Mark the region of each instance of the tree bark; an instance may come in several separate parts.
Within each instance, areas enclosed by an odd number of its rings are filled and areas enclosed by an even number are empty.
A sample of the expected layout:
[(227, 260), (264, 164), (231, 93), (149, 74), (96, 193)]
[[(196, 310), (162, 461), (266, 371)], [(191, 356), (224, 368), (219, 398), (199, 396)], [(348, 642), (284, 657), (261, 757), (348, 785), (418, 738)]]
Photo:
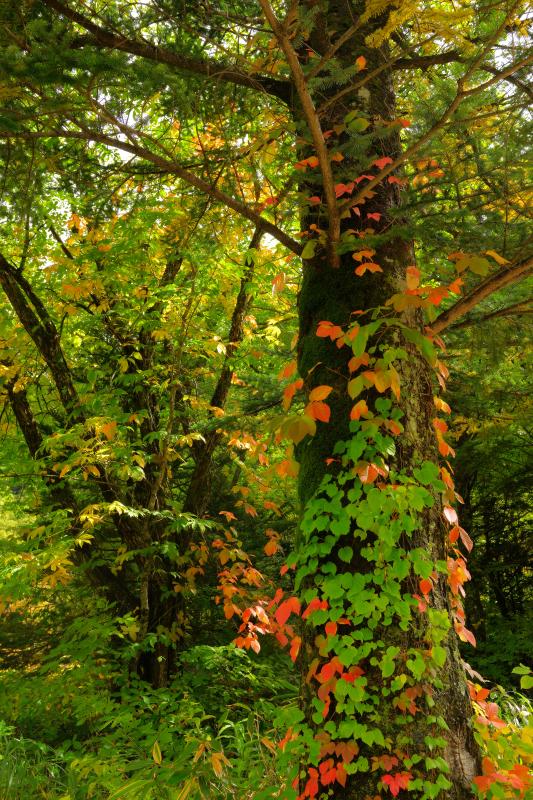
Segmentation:
[[(326, 247), (318, 247), (313, 258), (304, 260), (303, 283), (299, 298), (299, 332), (298, 363), (307, 393), (322, 384), (333, 387), (327, 402), (332, 410), (329, 423), (318, 422), (315, 436), (305, 438), (297, 447), (300, 498), (304, 509), (320, 495), (321, 482), (328, 473), (335, 475), (336, 462), (328, 465), (340, 443), (349, 441), (351, 400), (345, 388), (352, 375), (347, 364), (352, 355), (350, 347), (339, 347), (327, 337), (317, 337), (317, 326), (325, 320), (346, 330), (356, 319), (370, 320), (354, 314), (384, 307), (388, 297), (405, 290), (406, 268), (414, 264), (413, 247), (402, 231), (400, 193), (396, 182), (383, 181), (350, 218), (342, 221), (341, 236), (356, 230), (353, 247), (342, 247), (338, 267), (333, 264)], [(402, 151), (397, 127), (380, 134), (396, 118), (395, 99), (387, 45), (369, 48), (364, 39), (384, 23), (383, 17), (371, 18), (336, 54), (344, 67), (364, 55), (368, 72), (378, 71), (380, 75), (366, 84), (366, 93), (346, 92), (335, 102), (329, 104), (320, 122), (324, 131), (344, 124), (345, 116), (354, 110), (372, 123), (363, 136), (366, 148), (354, 150), (335, 166), (334, 181), (349, 183), (368, 171), (372, 158), (390, 157), (394, 162)], [(479, 771), (479, 754), (470, 725), (472, 710), (456, 637), (452, 627), (441, 643), (446, 652), (446, 663), (435, 671), (431, 693), (432, 713), (447, 724), (441, 752), (448, 766), (446, 797), (452, 800), (471, 798), (471, 780)], [(405, 431), (397, 440), (391, 467), (409, 473), (423, 462), (439, 462), (432, 421), (436, 414), (433, 401), (433, 370), (417, 348), (399, 335), (390, 334), (390, 343), (405, 348), (409, 357), (397, 363), (402, 395), (399, 400)], [(424, 758), (432, 755), (423, 737), (437, 735), (437, 725), (427, 722), (425, 713), (415, 714), (403, 732), (395, 720), (389, 693), (379, 704), (358, 715), (358, 721), (379, 725), (384, 737), (395, 745), (404, 740), (407, 750)], [(434, 563), (446, 561), (447, 533), (443, 520), (441, 496), (434, 494), (432, 507), (420, 512), (417, 529), (401, 540), (407, 552), (423, 549)], [(339, 539), (332, 552), (319, 559), (315, 575), (334, 564), (334, 574), (367, 574), (371, 568), (364, 555), (367, 542), (353, 521), (349, 533)], [(420, 617), (403, 630), (396, 624), (378, 624), (373, 637), (380, 640), (380, 652), (397, 646), (403, 654), (427, 646), (432, 637), (431, 622)], [(340, 37), (350, 22), (348, 3), (336, 0), (330, 3), (327, 17), (318, 17), (309, 42), (312, 50), (322, 56), (331, 45), (328, 30)], [(381, 788), (379, 770), (349, 775), (345, 787), (335, 783), (327, 787), (329, 797), (357, 800), (373, 797)], [(365, 249), (365, 230), (372, 226), (372, 259), (383, 271), (355, 276), (352, 250)], [(442, 574), (434, 582), (431, 597), (432, 610), (451, 616), (446, 579)], [(311, 223), (325, 229), (324, 204), (303, 215), (302, 229), (309, 232)], [(361, 661), (369, 684), (386, 686), (377, 664), (368, 658)], [(304, 673), (317, 654), (316, 629), (305, 634)], [(307, 720), (311, 717), (313, 693), (304, 681), (302, 701)], [(402, 583), (402, 592), (416, 593), (418, 581), (411, 572)], [(352, 481), (340, 489), (340, 508), (349, 507)], [(423, 329), (417, 312), (405, 316), (404, 323), (419, 332)], [(321, 194), (316, 181), (304, 180), (300, 190), (307, 194)], [(381, 331), (368, 341), (366, 351), (382, 346)], [(354, 554), (346, 565), (338, 551), (349, 544)], [(344, 611), (349, 620), (358, 602), (344, 602)], [(370, 756), (380, 750), (359, 744), (359, 754)], [(304, 124), (302, 110), (297, 105), (292, 111), (299, 126)], [(356, 17), (364, 12), (365, 3), (349, 4)], [(369, 409), (378, 395), (374, 389), (365, 395)], [(325, 720), (333, 719), (338, 726), (339, 714), (326, 714)], [(349, 140), (346, 132), (339, 137), (340, 146)], [(413, 793), (400, 791), (399, 798), (413, 797)], [(314, 96), (315, 108), (322, 98)], [(299, 788), (305, 794), (305, 779)], [(306, 587), (314, 585), (311, 575)], [(330, 532), (326, 527), (321, 540)]]

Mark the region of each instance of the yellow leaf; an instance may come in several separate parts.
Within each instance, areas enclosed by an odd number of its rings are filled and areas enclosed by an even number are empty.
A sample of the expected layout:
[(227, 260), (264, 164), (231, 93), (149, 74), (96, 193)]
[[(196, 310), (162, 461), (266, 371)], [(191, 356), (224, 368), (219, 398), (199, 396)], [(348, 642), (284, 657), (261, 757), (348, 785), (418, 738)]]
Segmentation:
[(387, 371), (377, 370), (375, 374), (374, 381), (376, 387), (379, 392), (382, 393), (391, 385), (391, 374)]
[(283, 427), (285, 435), (289, 438), (297, 445), (307, 435), (315, 436), (316, 431), (316, 422), (310, 416), (304, 415), (301, 417), (290, 417)]
[(70, 465), (66, 464), (61, 470), (59, 474), (59, 478), (61, 479), (62, 478), (69, 472), (71, 468)]
[(195, 778), (191, 778), (186, 781), (178, 795), (177, 794), (176, 800), (187, 800), (192, 790), (197, 788), (197, 782)]
[(112, 421), (107, 423), (106, 423), (101, 426), (101, 431), (105, 436), (109, 440), (113, 439), (116, 433), (117, 427), (117, 421)]
[(498, 254), (496, 251), (492, 250), (487, 250), (484, 255), (488, 255), (494, 259), (498, 264), (503, 265), (510, 263), (509, 260), (506, 259)]
[(158, 741), (156, 740), (153, 745), (151, 753), (154, 761), (157, 765), (161, 765), (162, 761), (162, 755), (160, 747)]

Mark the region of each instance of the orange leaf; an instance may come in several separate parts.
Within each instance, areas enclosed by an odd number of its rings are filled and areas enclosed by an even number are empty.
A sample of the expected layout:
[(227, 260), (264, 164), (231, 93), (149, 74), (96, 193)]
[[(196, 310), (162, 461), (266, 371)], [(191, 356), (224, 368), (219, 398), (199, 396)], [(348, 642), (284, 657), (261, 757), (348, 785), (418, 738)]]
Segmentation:
[(356, 66), (358, 71), (361, 71), (365, 69), (367, 62), (366, 58), (365, 57), (361, 55), (356, 58), (355, 63)]
[(305, 413), (313, 420), (318, 420), (324, 422), (329, 422), (331, 412), (330, 408), (327, 404), (320, 401), (316, 401), (308, 404), (305, 409)]
[(327, 385), (321, 385), (316, 387), (310, 392), (309, 397), (309, 402), (320, 401), (326, 399), (332, 391), (332, 387)]
[(293, 662), (295, 662), (299, 652), (301, 644), (301, 637), (295, 636), (291, 642), (290, 653), (290, 657)]
[(270, 539), (264, 547), (264, 551), (267, 556), (269, 556), (273, 555), (277, 552), (278, 548), (278, 542), (274, 539)]
[(375, 254), (375, 250), (367, 249), (368, 250), (363, 250), (352, 253), (352, 258), (360, 262), (365, 258), (371, 258)]
[(353, 407), (350, 414), (350, 420), (359, 420), (362, 415), (368, 413), (368, 408), (367, 404), (365, 400), (359, 400)]
[(424, 579), (420, 580), (419, 585), (421, 591), (424, 596), (427, 597), (432, 588), (432, 582), (428, 579)]
[(332, 341), (338, 338), (343, 335), (343, 330), (339, 326), (335, 325), (329, 321), (321, 321), (318, 325), (316, 333), (317, 337), (324, 338), (329, 337)]
[(104, 424), (100, 427), (102, 432), (108, 440), (113, 439), (116, 433), (117, 427), (117, 421), (113, 421)]
[(279, 372), (278, 376), (278, 380), (287, 379), (291, 377), (295, 374), (297, 367), (297, 363), (295, 359), (288, 364)]
[(356, 371), (359, 367), (363, 365), (368, 366), (369, 362), (369, 354), (365, 352), (361, 356), (357, 357), (352, 357), (348, 363), (348, 368), (350, 372)]
[(355, 275), (362, 276), (367, 270), (372, 273), (379, 272), (383, 272), (382, 268), (378, 264), (371, 262), (365, 262), (355, 269)]

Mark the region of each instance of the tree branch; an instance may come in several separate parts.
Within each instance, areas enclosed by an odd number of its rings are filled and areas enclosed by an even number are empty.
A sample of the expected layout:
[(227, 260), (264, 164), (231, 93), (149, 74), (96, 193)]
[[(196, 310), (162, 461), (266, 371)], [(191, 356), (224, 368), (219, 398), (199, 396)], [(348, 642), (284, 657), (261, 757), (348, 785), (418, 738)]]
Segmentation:
[(508, 268), (503, 268), (493, 275), (488, 277), (468, 294), (459, 300), (452, 306), (440, 314), (430, 327), (433, 334), (438, 334), (450, 326), (459, 318), (463, 316), (487, 297), (505, 287), (524, 279), (533, 272), (533, 257), (529, 257), (512, 265)]
[(468, 327), (482, 323), (494, 318), (512, 316), (528, 315), (533, 314), (532, 300), (525, 300), (483, 315), (480, 317), (468, 318), (461, 322), (448, 326), (453, 330)]
[(262, 227), (265, 233), (269, 234), (296, 255), (300, 255), (303, 248), (301, 244), (247, 205), (227, 194), (183, 167), (156, 154), (141, 145), (122, 141), (102, 133), (85, 128), (80, 123), (76, 122), (80, 130), (76, 131), (72, 130), (58, 129), (46, 131), (25, 131), (21, 133), (12, 131), (0, 132), (0, 138), (8, 139), (17, 137), (28, 138), (71, 138), (102, 143), (112, 147), (132, 154), (156, 165), (162, 173), (175, 175), (204, 193), (216, 199), (253, 223)]
[(118, 50), (146, 59), (171, 66), (184, 71), (210, 78), (227, 82), (262, 91), (277, 97), (287, 103), (290, 98), (290, 83), (266, 76), (256, 76), (238, 68), (218, 62), (197, 59), (173, 52), (150, 43), (136, 40), (124, 35), (118, 35), (98, 25), (84, 15), (58, 0), (42, 0), (42, 4), (55, 11), (79, 25), (90, 33), (93, 38), (88, 40), (88, 43), (111, 49)]
[(459, 81), (455, 97), (441, 116), (420, 138), (404, 150), (396, 159), (381, 170), (376, 177), (369, 181), (359, 193), (341, 204), (341, 209), (351, 207), (364, 200), (370, 191), (380, 184), (382, 180), (393, 172), (400, 166), (409, 159), (441, 129), (465, 99), (470, 96), (489, 87), (498, 81), (507, 78), (515, 72), (533, 62), (533, 55), (500, 71), (491, 79), (477, 86), (467, 89), (463, 88), (465, 83), (478, 66), (479, 58), (473, 63)]
[(285, 30), (276, 17), (268, 0), (259, 0), (267, 21), (272, 29), (289, 65), (317, 155), (322, 176), (323, 189), (328, 210), (329, 224), (328, 236), (331, 262), (333, 267), (339, 267), (339, 256), (335, 249), (340, 237), (340, 216), (335, 191), (330, 159), (320, 123), (318, 114), (308, 90), (306, 80), (297, 55)]
[[(244, 320), (250, 299), (249, 290), (249, 284), (253, 277), (255, 266), (255, 260), (253, 251), (259, 248), (263, 234), (262, 228), (257, 227), (250, 242), (249, 249), (245, 259), (245, 272), (241, 280), (239, 291), (232, 315), (225, 356), (223, 366), (213, 392), (210, 403), (211, 407), (215, 408), (224, 409), (234, 373), (233, 360), (238, 347), (244, 336)], [(205, 512), (205, 508), (209, 498), (210, 476), (213, 455), (222, 438), (222, 434), (216, 429), (208, 432), (203, 442), (199, 442), (195, 452), (195, 465), (182, 510), (200, 516)]]
[(60, 344), (59, 332), (40, 299), (36, 296), (31, 286), (15, 267), (10, 264), (0, 252), (0, 283), (19, 320), (34, 343), (51, 373), (64, 409), (72, 421), (83, 421), (83, 416), (78, 396)]

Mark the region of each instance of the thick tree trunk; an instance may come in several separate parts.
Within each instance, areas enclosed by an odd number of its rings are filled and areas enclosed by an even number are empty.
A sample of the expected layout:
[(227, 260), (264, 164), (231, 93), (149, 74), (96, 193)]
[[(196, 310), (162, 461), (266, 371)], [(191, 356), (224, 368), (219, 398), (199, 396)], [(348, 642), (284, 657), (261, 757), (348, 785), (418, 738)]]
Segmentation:
[[(356, 622), (358, 599), (350, 594), (350, 582), (357, 573), (367, 579), (377, 562), (369, 562), (367, 552), (379, 536), (378, 513), (364, 535), (356, 507), (347, 530), (328, 551), (328, 536), (346, 508), (353, 506), (357, 491), (339, 467), (339, 443), (354, 441), (350, 428), (350, 411), (354, 403), (347, 391), (348, 381), (359, 373), (350, 373), (348, 365), (352, 350), (316, 333), (320, 321), (328, 321), (346, 330), (358, 319), (361, 325), (370, 322), (370, 315), (354, 316), (358, 312), (382, 308), (392, 295), (405, 291), (406, 268), (414, 264), (413, 248), (401, 227), (399, 185), (385, 180), (341, 225), (344, 238), (349, 230), (355, 231), (352, 247), (342, 246), (339, 266), (334, 265), (326, 247), (318, 248), (314, 257), (304, 261), (304, 274), (299, 300), (299, 368), (307, 393), (319, 385), (332, 386), (330, 423), (317, 422), (316, 435), (305, 437), (296, 449), (300, 467), (299, 490), (304, 512), (302, 546), (305, 550), (312, 505), (330, 509), (330, 526), (323, 528), (314, 552), (324, 543), (324, 552), (305, 585), (308, 591), (315, 586), (319, 597), (327, 597), (325, 574), (341, 576), (347, 599), (340, 601), (343, 616), (351, 622), (352, 646), (359, 644), (356, 628), (365, 628), (366, 622)], [(479, 754), (470, 726), (472, 711), (455, 633), (451, 626), (446, 576), (433, 573), (428, 614), (412, 613), (406, 626), (397, 614), (375, 614), (372, 656), (357, 656), (351, 665), (343, 655), (343, 668), (358, 667), (364, 671), (366, 685), (356, 703), (344, 704), (329, 694), (319, 722), (322, 706), (313, 698), (325, 683), (306, 679), (302, 703), (311, 728), (330, 731), (332, 740), (348, 742), (354, 721), (380, 731), (384, 739), (382, 753), (396, 754), (396, 765), (389, 773), (410, 772), (413, 780), (442, 781), (439, 797), (460, 800), (471, 797), (471, 780), (479, 771)], [(364, 39), (385, 21), (374, 17), (336, 53), (345, 67), (363, 54), (368, 75), (379, 69), (379, 75), (365, 83), (364, 92), (353, 91), (328, 104), (321, 120), (323, 131), (343, 125), (347, 114), (355, 111), (371, 123), (356, 145), (345, 148), (344, 159), (334, 164), (334, 182), (349, 183), (369, 171), (371, 160), (383, 157), (397, 158), (401, 146), (397, 127), (389, 125), (396, 116), (391, 70), (384, 66), (390, 57), (386, 45), (376, 49), (367, 46)], [(394, 362), (399, 374), (404, 433), (397, 437), (389, 468), (410, 475), (425, 462), (437, 463), (438, 455), (432, 421), (435, 416), (432, 368), (416, 347), (391, 329), (377, 331), (365, 348), (376, 359), (383, 344), (406, 349), (408, 357)], [(447, 539), (440, 494), (433, 491), (432, 505), (419, 510), (416, 528), (398, 539), (409, 565), (398, 590), (403, 599), (419, 591), (411, 554), (422, 551), (433, 565), (446, 563)], [(327, 19), (319, 16), (309, 44), (319, 56), (330, 48), (328, 32), (334, 30), (337, 39), (353, 21), (353, 5), (337, 0), (330, 3)], [(323, 789), (329, 797), (360, 800), (378, 795), (386, 768), (373, 770), (369, 767), (347, 777), (346, 786), (334, 782)], [(316, 628), (307, 631), (303, 659), (306, 671), (317, 657), (320, 663), (315, 672), (340, 649), (346, 654), (346, 636), (328, 649)], [(440, 660), (414, 681), (405, 666), (417, 653), (432, 653), (432, 643), (442, 646)], [(370, 247), (382, 272), (354, 275), (353, 251), (367, 248), (369, 229), (373, 229)], [(304, 215), (302, 229), (309, 231), (311, 224), (327, 230), (323, 203)], [(394, 675), (399, 680), (395, 691), (382, 672), (384, 652), (398, 652)], [(398, 685), (411, 686), (412, 713), (398, 713)], [(367, 745), (357, 740), (358, 757), (380, 757), (379, 737)], [(411, 328), (422, 330), (417, 311), (402, 320)], [(336, 489), (319, 489), (326, 475), (337, 475)], [(315, 179), (300, 187), (308, 194), (321, 195)], [(379, 394), (374, 388), (364, 396), (370, 410)], [(367, 503), (371, 492), (384, 493), (364, 486), (359, 502)], [(405, 755), (415, 756), (415, 765), (407, 771)], [(349, 132), (340, 133), (339, 145), (349, 143)], [(355, 18), (364, 11), (365, 3), (356, 3)], [(302, 111), (294, 109), (295, 120), (302, 126)], [(410, 789), (398, 797), (420, 797)], [(441, 746), (435, 749), (431, 739), (441, 738)], [(447, 764), (434, 765), (438, 753)], [(387, 593), (380, 585), (377, 590), (385, 601)], [(315, 108), (324, 101), (314, 96)], [(441, 632), (433, 629), (438, 618)], [(391, 513), (390, 526), (398, 515)], [(304, 779), (300, 791), (306, 796)]]

